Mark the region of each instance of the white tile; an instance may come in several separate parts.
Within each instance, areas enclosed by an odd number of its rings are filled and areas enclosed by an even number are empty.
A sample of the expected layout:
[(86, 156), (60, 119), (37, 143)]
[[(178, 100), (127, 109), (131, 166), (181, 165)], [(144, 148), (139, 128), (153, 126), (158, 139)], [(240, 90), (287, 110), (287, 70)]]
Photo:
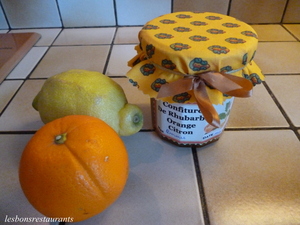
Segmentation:
[(108, 209), (92, 218), (75, 224), (89, 225), (99, 224), (104, 225), (121, 224), (140, 225), (169, 224), (176, 225), (191, 224), (203, 225), (202, 210), (200, 204), (197, 184), (191, 150), (187, 148), (177, 147), (161, 140), (157, 136), (151, 132), (142, 132), (131, 136), (122, 138), (126, 146), (129, 155), (130, 167), (130, 173), (124, 190), (119, 199), (114, 203)]
[[(230, 117), (226, 128), (252, 128), (257, 127), (255, 128), (262, 127), (287, 127), (289, 126), (287, 122), (278, 108), (265, 88), (263, 84), (259, 84), (261, 85), (256, 85), (253, 89), (253, 95), (248, 98), (235, 98), (232, 109), (230, 113)], [(267, 82), (269, 77), (266, 77)]]
[(0, 114), (2, 111), (9, 102), (20, 86), (23, 82), (23, 81), (18, 80), (14, 81), (4, 80), (0, 85)]
[(59, 7), (61, 12), (62, 19), (64, 27), (77, 27), (100, 26), (111, 26), (116, 25), (115, 18), (113, 0), (84, 0), (86, 1), (78, 0), (58, 0)]
[(58, 8), (55, 0), (29, 0), (25, 1), (19, 0), (2, 0), (1, 2), (6, 13), (11, 28), (32, 28), (55, 27), (61, 27), (62, 25), (60, 21), (59, 13), (58, 12)]
[(284, 0), (263, 0), (265, 1), (257, 0), (251, 0), (253, 1), (245, 0), (231, 0), (230, 3), (230, 16), (232, 16), (238, 19), (247, 23), (280, 23), (286, 6), (286, 1)]
[(114, 45), (112, 49), (112, 50), (109, 62), (106, 73), (106, 75), (111, 76), (125, 76), (126, 74), (130, 69), (131, 68), (127, 65), (129, 60), (130, 60), (137, 54), (135, 48), (134, 50), (135, 45)]
[(25, 56), (10, 73), (7, 77), (7, 79), (17, 79), (19, 78), (24, 79), (30, 74), (33, 69), (41, 59), (45, 53), (47, 51), (48, 47), (32, 47), (31, 49)]
[(226, 15), (228, 11), (229, 3), (231, 1), (227, 0), (209, 0), (205, 1), (193, 0), (186, 1), (178, 0), (173, 0), (173, 11), (176, 12), (187, 11), (208, 12), (212, 12), (224, 14)]
[(42, 60), (35, 69), (30, 76), (32, 78), (46, 78), (68, 70), (75, 69), (82, 69), (103, 72), (104, 65), (105, 65), (109, 49), (109, 46), (105, 45), (106, 46), (69, 46), (51, 47)]
[(41, 36), (41, 37), (38, 41), (34, 46), (50, 46), (53, 42), (61, 30), (60, 28), (54, 28), (50, 29), (25, 29), (11, 30), (10, 33), (33, 32), (39, 33)]
[(283, 74), (300, 73), (299, 61), (300, 57), (300, 42), (259, 42), (257, 52), (254, 60), (261, 68), (263, 73), (268, 74)]
[(171, 13), (171, 0), (158, 0), (146, 1), (124, 0), (116, 0), (117, 11), (118, 25), (143, 25), (150, 20), (151, 20), (159, 16), (166, 14)]
[(147, 95), (143, 94), (143, 92), (139, 90), (130, 83), (128, 78), (111, 78), (115, 81), (122, 87), (129, 103), (134, 104), (140, 107), (143, 113), (144, 119), (144, 124), (142, 128), (143, 129), (153, 129), (152, 122), (151, 114), (150, 101), (150, 97)]
[(267, 84), (268, 84), (271, 89), (271, 90), (289, 117), (296, 126), (300, 126), (300, 115), (299, 117), (300, 107), (299, 101), (300, 93), (300, 75), (283, 75), (281, 76), (268, 76)]
[(9, 28), (3, 12), (2, 7), (0, 7), (0, 29), (8, 29)]
[(299, 224), (300, 220), (300, 143), (293, 132), (289, 130), (263, 130), (259, 131), (225, 131), (219, 141), (212, 145), (199, 149), (198, 154), (207, 206), (211, 225), (280, 225)]
[(274, 24), (270, 25), (252, 25), (253, 29), (257, 32), (259, 41), (296, 41), (296, 39), (287, 31), (280, 25), (278, 24)]
[[(24, 148), (32, 135), (0, 135), (0, 167), (1, 171), (0, 176), (0, 190), (1, 188), (0, 197), (1, 201), (0, 202), (0, 216), (2, 224), (24, 224), (24, 222), (7, 222), (13, 219), (17, 220), (17, 218), (24, 219), (29, 217), (39, 219), (44, 219), (44, 215), (43, 215), (33, 208), (33, 206), (29, 203), (24, 194), (19, 183), (18, 171), (20, 158)], [(30, 224), (39, 225), (43, 224), (44, 225), (58, 225), (58, 223), (42, 222), (30, 222)]]
[(8, 33), (9, 30), (0, 30), (0, 33)]
[(298, 38), (299, 41), (300, 39), (300, 24), (284, 24), (284, 28), (285, 26), (294, 36)]
[(38, 113), (32, 106), (32, 102), (34, 98), (41, 88), (45, 80), (27, 80), (23, 85), (16, 95), (13, 100), (5, 110), (3, 114), (1, 115), (0, 120), (0, 131), (35, 131), (42, 127), (43, 125)]
[(60, 34), (56, 40), (53, 45), (85, 45), (106, 44), (111, 44), (115, 31), (116, 28), (78, 28), (74, 29), (64, 29)]
[(283, 22), (286, 23), (300, 23), (300, 16), (299, 12), (300, 4), (299, 0), (290, 0), (287, 2), (287, 6), (284, 15)]
[(139, 43), (138, 36), (139, 31), (143, 28), (141, 27), (119, 27), (117, 31), (116, 36), (114, 42), (116, 44), (135, 44)]

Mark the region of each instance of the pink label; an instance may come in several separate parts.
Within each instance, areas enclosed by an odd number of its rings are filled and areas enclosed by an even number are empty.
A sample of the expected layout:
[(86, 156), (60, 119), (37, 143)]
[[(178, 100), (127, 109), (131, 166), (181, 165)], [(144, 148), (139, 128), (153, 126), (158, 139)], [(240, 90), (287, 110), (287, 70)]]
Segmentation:
[(211, 140), (219, 137), (223, 131), (227, 123), (234, 98), (230, 98), (225, 100), (222, 105), (214, 105), (215, 108), (219, 115), (221, 124), (220, 128), (216, 128), (207, 123), (197, 105), (198, 104), (188, 104), (172, 103), (164, 102), (160, 100), (156, 100), (156, 123), (155, 125), (158, 132), (162, 135), (178, 143), (183, 144), (200, 144), (205, 143)]

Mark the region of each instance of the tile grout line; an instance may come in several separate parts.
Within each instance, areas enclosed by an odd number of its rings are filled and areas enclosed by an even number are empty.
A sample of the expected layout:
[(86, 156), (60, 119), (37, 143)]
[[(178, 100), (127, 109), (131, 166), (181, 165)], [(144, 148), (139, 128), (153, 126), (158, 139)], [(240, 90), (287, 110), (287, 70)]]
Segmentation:
[(297, 42), (299, 42), (300, 40), (297, 36), (286, 27), (285, 28), (284, 24), (281, 24), (281, 28), (282, 26), (284, 30), (285, 29), (290, 35), (294, 37)]
[(59, 3), (58, 4), (58, 0), (55, 1), (55, 2), (58, 14), (58, 15), (62, 28), (64, 27), (64, 22), (63, 21), (62, 14)]
[(202, 211), (204, 223), (204, 225), (210, 225), (209, 215), (208, 211), (207, 206), (204, 189), (203, 182), (201, 174), (201, 171), (198, 158), (197, 151), (197, 147), (194, 146), (190, 149), (192, 149), (192, 152), (194, 163), (196, 175), (200, 200)]
[[(10, 99), (2, 110), (1, 112), (0, 110), (0, 117), (1, 117), (10, 104), (21, 89), (25, 83), (26, 79), (19, 79), (21, 82), (22, 80), (22, 82), (18, 88), (17, 88), (15, 92), (10, 98)], [(6, 81), (6, 79), (2, 80), (5, 81)]]
[[(19, 80), (23, 82), (22, 83), (19, 87), (15, 92), (13, 96), (11, 97), (9, 101), (0, 113), (0, 118), (2, 115), (13, 100), (14, 98), (18, 93), (24, 85), (27, 80), (30, 80), (30, 77), (33, 72), (34, 71), (50, 49), (50, 47), (53, 45), (51, 44), (48, 46), (44, 46), (48, 48), (47, 49), (43, 55), (40, 58), (29, 73), (26, 77), (22, 78), (10, 79), (8, 78), (9, 74), (8, 74), (4, 80), (5, 81), (15, 80)], [(35, 46), (35, 45), (32, 47), (41, 47), (39, 46)], [(23, 59), (18, 63), (19, 64)], [(57, 38), (59, 34), (58, 34), (56, 38)]]
[(65, 28), (61, 28), (57, 35), (56, 36), (53, 40), (49, 45), (49, 47), (52, 47), (53, 46), (55, 42), (62, 33)]
[(32, 131), (27, 130), (25, 131), (0, 131), (0, 135), (22, 135), (35, 134), (37, 130), (30, 130)]
[[(43, 55), (40, 58), (32, 69), (26, 77), (22, 78), (10, 79), (8, 78), (9, 74), (8, 74), (4, 80), (5, 81), (15, 80), (19, 80), (23, 81), (19, 88), (16, 91), (2, 111), (0, 111), (0, 117), (1, 117), (3, 113), (4, 113), (6, 109), (10, 104), (21, 89), (25, 83), (26, 81), (31, 79), (30, 77), (31, 75), (46, 55), (52, 46), (55, 41), (61, 33), (63, 29), (60, 30), (60, 31), (54, 39), (49, 45), (43, 46), (36, 46), (36, 42), (33, 47), (47, 47), (47, 49)], [(19, 64), (23, 59), (18, 63)]]
[(231, 8), (232, 0), (229, 0), (227, 10), (227, 15), (230, 16), (231, 10)]
[(46, 46), (47, 48), (47, 49), (37, 62), (28, 75), (24, 78), (24, 82), (31, 79), (30, 78), (30, 77), (35, 70), (45, 57), (50, 50), (50, 49), (52, 45)]
[(266, 78), (268, 75), (270, 77), (275, 76), (279, 76), (286, 75), (295, 76), (300, 75), (300, 73), (299, 72), (293, 73), (289, 72), (291, 73), (279, 73), (273, 74), (275, 73), (268, 73), (270, 74), (266, 73), (264, 74)]
[(292, 129), (288, 126), (285, 127), (281, 126), (275, 127), (275, 126), (273, 127), (225, 127), (224, 131), (256, 131), (254, 130), (258, 131), (275, 130), (290, 130)]
[(285, 3), (284, 9), (283, 10), (283, 14), (282, 12), (280, 23), (282, 24), (284, 20), (284, 16), (285, 17), (289, 2), (289, 0), (287, 0)]
[(108, 53), (104, 67), (102, 72), (106, 75), (107, 70), (110, 60), (112, 52), (114, 45), (115, 39), (118, 31), (118, 27), (116, 27), (113, 37), (111, 41)]
[(282, 106), (274, 94), (271, 89), (264, 80), (263, 84), (266, 89), (270, 95), (277, 107), (279, 109), (283, 116), (286, 120), (289, 125), (289, 127), (294, 133), (300, 142), (300, 132), (299, 134), (298, 129), (293, 123)]
[(117, 5), (116, 0), (113, 0), (114, 13), (114, 17), (116, 26), (119, 26), (118, 15), (117, 17), (118, 14), (117, 9)]

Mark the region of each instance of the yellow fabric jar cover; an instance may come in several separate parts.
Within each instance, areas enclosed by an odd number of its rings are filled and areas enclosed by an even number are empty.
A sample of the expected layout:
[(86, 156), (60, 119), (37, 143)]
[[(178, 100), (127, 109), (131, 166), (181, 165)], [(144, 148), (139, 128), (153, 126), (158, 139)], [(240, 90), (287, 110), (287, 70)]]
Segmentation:
[[(194, 76), (209, 71), (226, 73), (252, 81), (253, 86), (260, 83), (263, 79), (263, 75), (260, 69), (253, 60), (256, 50), (258, 42), (257, 34), (251, 26), (232, 17), (216, 13), (177, 12), (161, 16), (154, 19), (145, 24), (139, 34), (139, 38), (140, 44), (135, 47), (137, 55), (127, 63), (132, 68), (128, 71), (127, 76), (132, 84), (150, 96), (156, 98), (162, 85), (171, 83), (187, 76)], [(173, 103), (195, 103), (196, 99), (192, 90), (186, 92), (167, 97), (165, 95), (161, 100)], [(215, 88), (207, 84), (206, 89), (209, 98), (212, 104), (222, 104), (227, 95)]]

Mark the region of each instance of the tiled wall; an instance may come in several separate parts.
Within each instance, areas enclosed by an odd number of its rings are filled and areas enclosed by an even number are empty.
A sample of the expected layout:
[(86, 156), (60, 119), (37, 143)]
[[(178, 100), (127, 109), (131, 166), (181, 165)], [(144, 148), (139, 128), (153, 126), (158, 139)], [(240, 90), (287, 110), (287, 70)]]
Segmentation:
[(87, 27), (110, 26), (129, 26), (142, 25), (154, 18), (163, 14), (179, 11), (197, 11), (201, 12), (208, 11), (221, 13), (230, 15), (248, 23), (300, 23), (300, 0), (191, 0), (187, 1), (181, 0), (25, 0), (0, 0), (0, 29), (37, 28), (66, 27)]

